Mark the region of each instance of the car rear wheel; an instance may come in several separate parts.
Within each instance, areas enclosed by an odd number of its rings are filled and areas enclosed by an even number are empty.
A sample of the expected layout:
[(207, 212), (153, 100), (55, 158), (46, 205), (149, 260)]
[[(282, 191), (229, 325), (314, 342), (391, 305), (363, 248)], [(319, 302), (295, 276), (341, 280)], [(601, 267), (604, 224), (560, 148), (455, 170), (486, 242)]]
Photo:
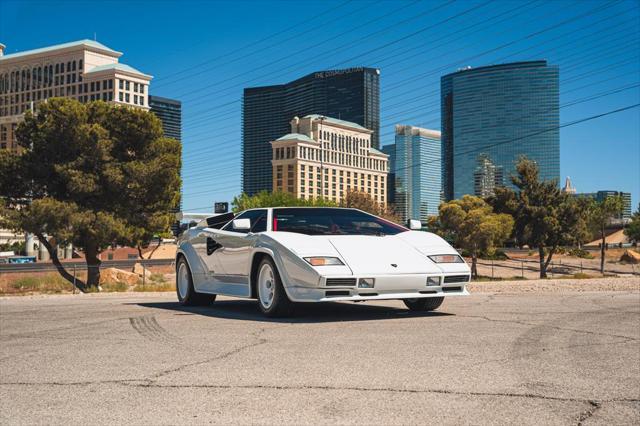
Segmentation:
[(185, 306), (204, 305), (209, 305), (214, 302), (216, 295), (206, 294), (196, 292), (194, 288), (191, 272), (185, 257), (180, 257), (176, 270), (176, 292), (180, 303)]
[(404, 304), (412, 311), (429, 311), (434, 310), (440, 307), (444, 300), (444, 297), (435, 297), (431, 298), (423, 298), (403, 299)]
[(284, 288), (276, 267), (273, 261), (269, 258), (264, 258), (259, 265), (258, 269), (256, 287), (257, 285), (258, 306), (263, 314), (270, 317), (281, 317), (290, 315), (292, 312), (293, 304), (289, 299)]

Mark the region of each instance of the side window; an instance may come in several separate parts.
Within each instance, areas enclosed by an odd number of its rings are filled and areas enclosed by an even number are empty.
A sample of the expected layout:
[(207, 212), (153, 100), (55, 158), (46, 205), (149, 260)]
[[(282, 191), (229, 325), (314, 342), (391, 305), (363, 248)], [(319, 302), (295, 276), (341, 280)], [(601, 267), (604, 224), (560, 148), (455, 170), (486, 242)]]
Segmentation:
[[(252, 211), (247, 211), (235, 217), (234, 219), (250, 219), (251, 225), (251, 232), (262, 232), (266, 231), (267, 214), (267, 210), (250, 210)], [(247, 230), (237, 230), (233, 229), (233, 221), (231, 221), (221, 229), (236, 232), (247, 233)]]
[(261, 212), (263, 213), (255, 220), (255, 224), (253, 220), (252, 221), (252, 225), (251, 232), (255, 233), (262, 232), (266, 232), (267, 226), (267, 214), (266, 210)]

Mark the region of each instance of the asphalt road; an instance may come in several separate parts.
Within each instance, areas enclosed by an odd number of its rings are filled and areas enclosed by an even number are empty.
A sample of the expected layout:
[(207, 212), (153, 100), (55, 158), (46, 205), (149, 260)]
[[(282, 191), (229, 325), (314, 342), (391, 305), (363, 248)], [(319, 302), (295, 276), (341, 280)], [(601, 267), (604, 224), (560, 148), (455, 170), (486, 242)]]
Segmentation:
[(265, 320), (250, 301), (223, 299), (210, 308), (181, 308), (171, 294), (125, 294), (7, 298), (0, 300), (0, 424), (266, 424), (476, 424), (499, 423), (548, 424), (638, 424), (640, 420), (640, 295), (636, 292), (565, 293), (561, 294), (478, 294), (446, 301), (438, 313), (411, 314), (397, 301), (358, 304), (305, 305), (296, 318), (284, 321)]

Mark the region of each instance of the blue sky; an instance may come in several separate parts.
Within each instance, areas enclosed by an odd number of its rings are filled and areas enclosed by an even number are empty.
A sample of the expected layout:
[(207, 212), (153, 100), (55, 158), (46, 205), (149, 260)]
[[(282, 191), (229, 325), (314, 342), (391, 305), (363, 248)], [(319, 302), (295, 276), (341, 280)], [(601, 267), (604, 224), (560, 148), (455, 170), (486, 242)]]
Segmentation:
[[(520, 60), (545, 59), (560, 66), (561, 124), (640, 103), (640, 6), (636, 0), (608, 1), (478, 1), (474, 0), (412, 1), (185, 1), (0, 1), (0, 41), (7, 46), (7, 53), (92, 37), (123, 54), (120, 61), (154, 76), (149, 93), (183, 100), (184, 209), (211, 210), (213, 202), (229, 200), (240, 192), (241, 100), (243, 87), (284, 83), (313, 71), (354, 66), (369, 66), (381, 69), (381, 144), (393, 142), (393, 125), (400, 123), (439, 129), (439, 77), (466, 65), (475, 66)], [(561, 129), (561, 177), (570, 176), (579, 193), (607, 189), (632, 192), (634, 210), (640, 200), (640, 109), (636, 108)]]

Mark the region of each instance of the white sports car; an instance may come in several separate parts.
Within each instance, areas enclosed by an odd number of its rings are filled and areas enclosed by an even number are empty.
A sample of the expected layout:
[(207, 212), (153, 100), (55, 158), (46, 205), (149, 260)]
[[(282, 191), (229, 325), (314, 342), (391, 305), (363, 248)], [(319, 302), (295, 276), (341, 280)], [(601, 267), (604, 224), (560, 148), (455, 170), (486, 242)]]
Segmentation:
[[(356, 301), (388, 299), (401, 299), (410, 310), (432, 310), (438, 308), (445, 297), (469, 295), (465, 287), (470, 278), (470, 269), (459, 254), (444, 240), (435, 234), (411, 230), (357, 209), (343, 208), (288, 207), (284, 208), (262, 208), (247, 210), (235, 216), (231, 213), (207, 218), (184, 232), (179, 239), (176, 260), (176, 284), (179, 301), (184, 305), (212, 303), (217, 294), (257, 299), (259, 308), (268, 316), (287, 316), (295, 302)], [(420, 227), (419, 221), (411, 221), (411, 229)]]

